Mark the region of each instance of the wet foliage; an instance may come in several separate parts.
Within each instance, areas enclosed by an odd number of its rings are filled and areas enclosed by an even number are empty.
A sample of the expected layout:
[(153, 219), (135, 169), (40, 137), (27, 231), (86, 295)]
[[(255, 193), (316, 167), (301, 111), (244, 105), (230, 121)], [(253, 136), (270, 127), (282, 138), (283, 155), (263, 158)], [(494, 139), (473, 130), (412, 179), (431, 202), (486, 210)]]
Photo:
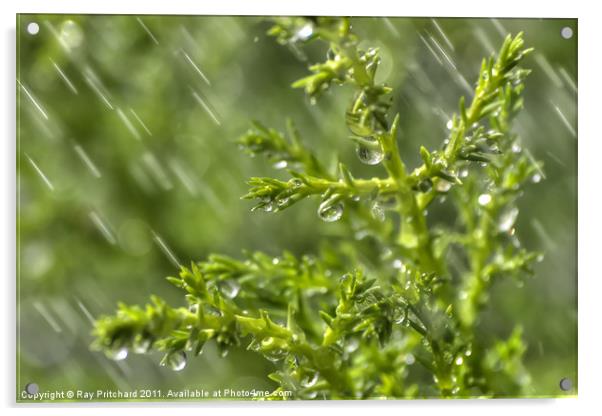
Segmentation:
[[(506, 36), (497, 54), (482, 60), (472, 94), (459, 100), (457, 110), (448, 124), (449, 135), (436, 149), (398, 131), (401, 114), (393, 114), (394, 90), (377, 76), (381, 59), (378, 47), (365, 46), (347, 18), (277, 18), (267, 34), (302, 58), (305, 48), (318, 48), (326, 58), (309, 66), (309, 74), (292, 83), (294, 89), (302, 89), (311, 103), (342, 90), (352, 93), (345, 112), (328, 123), (345, 123), (349, 137), (343, 137), (362, 163), (381, 168), (379, 177), (359, 177), (347, 163), (325, 164), (295, 127), (295, 115), (290, 113), (285, 133), (256, 120), (237, 142), (241, 150), (278, 170), (286, 170), (288, 178), (250, 177), (248, 193), (241, 198), (254, 201), (253, 209), (285, 217), (292, 205), (314, 210), (307, 200), (318, 200), (317, 216), (326, 223), (342, 224), (339, 243), (324, 242), (316, 252), (300, 255), (285, 251), (277, 257), (261, 252), (245, 252), (242, 257), (211, 254), (206, 260), (180, 267), (179, 275), (167, 279), (181, 291), (182, 301), (174, 306), (156, 295), (144, 306), (119, 305), (116, 314), (99, 318), (95, 323), (93, 347), (115, 360), (123, 360), (131, 353), (164, 352), (161, 364), (179, 372), (210, 343), (216, 345), (221, 357), (242, 346), (275, 364), (269, 377), (280, 391), (291, 391), (295, 399), (347, 399), (435, 397), (495, 397), (529, 395), (531, 378), (522, 362), (526, 349), (519, 323), (502, 340), (479, 337), (479, 317), (488, 309), (491, 287), (497, 280), (512, 279), (519, 283), (533, 273), (533, 266), (543, 255), (523, 247), (514, 228), (519, 214), (517, 203), (528, 183), (540, 181), (543, 167), (524, 150), (512, 128), (513, 119), (523, 108), (522, 94), (529, 71), (521, 62), (533, 50), (525, 47), (522, 33)], [(418, 141), (420, 164), (412, 170), (400, 148), (399, 141)], [(454, 221), (429, 222), (428, 211), (444, 202)], [(370, 252), (387, 253), (375, 259)]]

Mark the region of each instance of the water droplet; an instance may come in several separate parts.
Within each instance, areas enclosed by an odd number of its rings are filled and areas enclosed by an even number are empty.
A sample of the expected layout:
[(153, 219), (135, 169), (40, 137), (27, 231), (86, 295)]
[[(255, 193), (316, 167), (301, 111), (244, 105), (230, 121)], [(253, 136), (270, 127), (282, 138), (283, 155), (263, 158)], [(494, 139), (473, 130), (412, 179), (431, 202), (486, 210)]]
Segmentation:
[(358, 157), (361, 162), (370, 165), (375, 165), (381, 162), (384, 158), (384, 153), (379, 149), (371, 149), (366, 146), (357, 144), (356, 151)]
[(272, 362), (276, 362), (281, 360), (286, 357), (286, 350), (283, 349), (276, 345), (276, 340), (272, 337), (268, 337), (263, 339), (261, 343), (261, 351), (265, 358)]
[(472, 355), (472, 351), (471, 349), (467, 349), (465, 352), (465, 356), (470, 357)]
[(197, 314), (199, 309), (199, 305), (195, 303), (196, 304), (191, 304), (189, 307), (189, 312), (194, 313), (192, 314)]
[(371, 209), (371, 214), (373, 218), (381, 222), (385, 222), (385, 212), (383, 208), (378, 201), (374, 201), (372, 204)]
[(220, 283), (219, 287), (222, 294), (227, 297), (231, 299), (235, 298), (238, 294), (240, 290), (241, 287), (239, 282), (235, 280), (225, 280), (221, 282)]
[(280, 197), (282, 198), (278, 198), (276, 202), (278, 207), (284, 207), (290, 200), (290, 198), (288, 197)]
[(464, 360), (462, 356), (458, 356), (455, 361), (455, 364), (459, 366), (461, 366), (463, 364)]
[(306, 399), (313, 399), (317, 397), (318, 392), (314, 390), (315, 391), (310, 391), (305, 393), (305, 395), (304, 395)]
[(511, 148), (513, 153), (520, 153), (522, 149), (521, 146), (516, 143), (513, 143)]
[[(393, 319), (396, 324), (409, 324), (409, 323), (406, 318), (407, 318), (407, 312), (404, 308), (399, 308), (395, 310), (395, 315)], [(406, 282), (406, 291), (408, 288), (408, 283), (410, 282)]]
[(444, 193), (448, 192), (451, 188), (452, 184), (446, 180), (440, 179), (437, 183), (435, 189), (439, 192)]
[(150, 349), (152, 343), (150, 339), (139, 336), (140, 337), (137, 337), (132, 346), (132, 351), (137, 354), (143, 354), (147, 353)]
[(406, 268), (403, 262), (399, 259), (395, 259), (392, 264), (393, 268), (394, 268), (403, 272), (407, 269)]
[(292, 178), (289, 182), (294, 188), (298, 188), (302, 186), (304, 184), (302, 180), (298, 178)]
[(219, 354), (221, 358), (225, 358), (228, 354), (229, 353), (229, 349), (227, 345), (223, 344), (218, 344)]
[(309, 39), (313, 34), (314, 30), (312, 25), (310, 24), (306, 24), (297, 31), (294, 37), (294, 40), (299, 40), (304, 41)]
[(280, 259), (278, 257), (274, 257), (272, 260), (272, 264), (274, 265), (278, 265), (280, 263)]
[(351, 353), (355, 351), (359, 348), (360, 343), (358, 339), (356, 338), (350, 338), (345, 345), (344, 349), (346, 353)]
[(307, 373), (300, 381), (301, 386), (307, 388), (311, 387), (315, 385), (319, 378), (319, 373), (317, 372), (312, 372), (314, 371)]
[(512, 228), (517, 218), (519, 211), (516, 207), (510, 207), (504, 211), (500, 216), (498, 228), (500, 232), (509, 232)]
[(273, 164), (273, 168), (276, 169), (283, 169), (287, 167), (288, 166), (288, 162), (285, 160), (280, 160)]
[(271, 201), (267, 203), (262, 207), (265, 212), (272, 212), (274, 209), (274, 205)]
[(405, 362), (407, 365), (411, 365), (415, 363), (415, 358), (413, 354), (409, 353), (410, 354), (407, 354), (405, 358)]
[(468, 169), (465, 168), (460, 170), (459, 175), (461, 178), (465, 178), (468, 177), (469, 172)]
[(490, 204), (492, 199), (491, 195), (489, 194), (481, 194), (478, 198), (478, 202), (481, 206), (485, 206)]
[(535, 173), (531, 178), (531, 182), (533, 183), (537, 183), (541, 182), (542, 177), (541, 174), (537, 173)]
[(450, 130), (451, 130), (453, 126), (453, 122), (450, 118), (446, 124), (447, 129)]
[(330, 222), (338, 221), (342, 217), (343, 211), (343, 204), (339, 202), (339, 203), (332, 204), (331, 199), (327, 199), (321, 203), (318, 209), (318, 215), (323, 221)]
[(162, 359), (161, 365), (169, 368), (174, 371), (181, 371), (186, 367), (187, 361), (186, 353), (182, 351), (177, 352), (169, 353)]
[(105, 353), (106, 357), (115, 361), (120, 361), (125, 359), (128, 355), (128, 351), (126, 347), (125, 346), (121, 346), (119, 347), (115, 347), (105, 350)]

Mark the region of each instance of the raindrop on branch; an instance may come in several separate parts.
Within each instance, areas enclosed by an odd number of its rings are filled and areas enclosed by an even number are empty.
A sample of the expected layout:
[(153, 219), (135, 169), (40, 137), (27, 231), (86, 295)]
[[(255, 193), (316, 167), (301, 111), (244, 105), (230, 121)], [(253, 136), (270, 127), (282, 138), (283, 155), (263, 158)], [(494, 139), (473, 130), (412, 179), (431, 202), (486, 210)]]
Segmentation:
[(221, 284), (219, 285), (221, 293), (225, 296), (231, 299), (235, 298), (238, 294), (241, 288), (240, 283), (234, 280), (225, 280), (219, 283)]
[(288, 162), (285, 160), (282, 160), (278, 161), (273, 164), (273, 168), (276, 169), (283, 169), (287, 167), (288, 166)]
[(385, 211), (384, 209), (378, 201), (374, 201), (372, 204), (371, 209), (371, 213), (373, 218), (381, 222), (385, 222)]
[(150, 339), (142, 337), (138, 337), (133, 344), (132, 349), (134, 353), (139, 354), (143, 354), (147, 353), (150, 349), (152, 343)]
[(437, 183), (435, 188), (437, 192), (444, 193), (448, 192), (451, 188), (452, 184), (449, 182), (443, 179), (440, 179)]
[(511, 207), (503, 212), (500, 217), (499, 222), (498, 228), (500, 232), (507, 232), (511, 230), (513, 226), (516, 221), (519, 211), (516, 207)]
[(492, 199), (491, 195), (489, 194), (481, 194), (478, 198), (478, 203), (482, 206), (486, 206), (490, 204)]
[(295, 34), (292, 39), (294, 41), (305, 41), (309, 39), (313, 35), (314, 31), (313, 27), (312, 25), (308, 23), (300, 28)]
[(328, 222), (333, 222), (338, 221), (342, 217), (343, 211), (343, 204), (339, 202), (333, 204), (330, 198), (321, 203), (318, 209), (318, 215), (323, 221)]
[(384, 153), (379, 149), (371, 149), (366, 146), (362, 145), (357, 145), (356, 152), (358, 157), (361, 162), (370, 165), (375, 165), (381, 162), (384, 158)]
[(301, 386), (307, 388), (311, 387), (315, 385), (319, 378), (319, 373), (313, 371), (308, 373), (302, 378), (300, 382)]
[(112, 347), (108, 349), (105, 350), (105, 353), (106, 357), (115, 361), (120, 361), (125, 359), (128, 355), (128, 351), (126, 347), (124, 346), (120, 346), (116, 347)]
[(162, 359), (161, 365), (169, 368), (174, 371), (181, 371), (186, 367), (187, 361), (186, 353), (182, 351), (177, 352), (169, 353)]

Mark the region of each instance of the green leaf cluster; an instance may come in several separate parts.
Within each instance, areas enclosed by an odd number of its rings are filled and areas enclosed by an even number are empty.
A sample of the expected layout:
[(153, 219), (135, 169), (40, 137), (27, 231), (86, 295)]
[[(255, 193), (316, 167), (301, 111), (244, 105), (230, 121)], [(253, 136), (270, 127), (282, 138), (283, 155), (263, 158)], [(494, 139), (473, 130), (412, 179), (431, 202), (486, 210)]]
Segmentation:
[[(276, 258), (260, 252), (246, 253), (243, 261), (217, 254), (181, 270), (179, 276), (167, 279), (185, 293), (186, 305), (174, 309), (155, 296), (145, 308), (120, 305), (116, 314), (96, 321), (94, 346), (107, 352), (109, 356), (123, 358), (122, 351), (145, 352), (152, 348), (166, 352), (163, 363), (179, 371), (190, 355), (200, 355), (206, 342), (215, 342), (224, 357), (232, 347), (244, 346), (276, 364), (276, 370), (270, 377), (281, 390), (293, 391), (293, 398), (457, 397), (506, 396), (528, 392), (529, 378), (521, 362), (525, 349), (519, 324), (507, 340), (489, 341), (479, 338), (477, 325), (494, 279), (511, 277), (519, 280), (532, 272), (532, 264), (542, 255), (523, 248), (516, 233), (517, 201), (528, 182), (542, 178), (541, 166), (520, 145), (519, 139), (511, 130), (511, 121), (523, 106), (521, 94), (528, 71), (519, 65), (531, 49), (525, 48), (522, 34), (507, 37), (496, 57), (484, 58), (472, 98), (459, 100), (458, 111), (449, 122), (449, 136), (439, 149), (420, 148), (421, 165), (410, 171), (399, 152), (400, 115), (390, 116), (392, 88), (375, 80), (380, 60), (377, 48), (362, 49), (348, 18), (278, 18), (268, 33), (280, 43), (299, 51), (308, 41), (324, 44), (327, 60), (309, 66), (310, 75), (292, 83), (293, 88), (302, 88), (312, 101), (336, 85), (351, 88), (355, 91), (343, 118), (350, 132), (349, 142), (363, 163), (383, 166), (383, 177), (356, 178), (345, 163), (340, 162), (336, 172), (330, 172), (306, 144), (290, 119), (285, 134), (255, 121), (237, 143), (250, 156), (264, 156), (277, 170), (286, 168), (291, 178), (284, 180), (260, 176), (249, 180), (250, 190), (242, 198), (256, 201), (253, 209), (276, 213), (307, 199), (318, 198), (318, 216), (328, 222), (340, 221), (351, 231), (349, 241), (321, 248), (316, 254), (298, 257), (286, 251)], [(371, 235), (373, 245), (385, 254), (380, 265), (362, 261), (362, 246), (356, 243), (359, 231)], [(427, 211), (435, 201), (448, 203), (458, 219), (452, 224), (428, 222)], [(452, 257), (465, 259), (459, 265)]]

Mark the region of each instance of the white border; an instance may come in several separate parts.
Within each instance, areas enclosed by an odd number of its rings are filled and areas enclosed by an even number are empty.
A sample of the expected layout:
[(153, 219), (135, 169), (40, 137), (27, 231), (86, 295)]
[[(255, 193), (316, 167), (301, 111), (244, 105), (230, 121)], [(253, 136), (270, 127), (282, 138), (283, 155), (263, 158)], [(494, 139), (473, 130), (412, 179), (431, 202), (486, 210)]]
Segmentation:
[(1, 406), (7, 408), (6, 414), (30, 414), (34, 412), (61, 415), (81, 414), (82, 410), (90, 414), (105, 415), (107, 411), (122, 409), (139, 410), (147, 415), (165, 415), (168, 405), (105, 405), (101, 407), (63, 406), (28, 407), (15, 405), (15, 194), (15, 37), (16, 13), (195, 14), (279, 15), (284, 14), (331, 15), (447, 16), (546, 17), (578, 18), (579, 54), (579, 197), (579, 399), (533, 400), (383, 402), (331, 402), (282, 404), (276, 403), (236, 403), (182, 404), (174, 411), (191, 412), (190, 406), (200, 408), (194, 412), (232, 411), (252, 415), (281, 412), (291, 415), (343, 411), (347, 414), (364, 414), (372, 409), (387, 413), (438, 412), (447, 415), (465, 415), (486, 413), (493, 415), (530, 411), (540, 414), (591, 414), (602, 407), (598, 398), (598, 386), (602, 386), (600, 310), (602, 291), (602, 276), (595, 263), (602, 241), (595, 237), (601, 234), (600, 223), (600, 160), (602, 138), (600, 124), (602, 105), (600, 49), (602, 17), (596, 9), (596, 1), (546, 1), (504, 0), (495, 2), (446, 0), (436, 1), (397, 1), (393, 0), (345, 1), (305, 0), (301, 1), (267, 0), (222, 0), (218, 2), (186, 1), (177, 0), (146, 2), (127, 0), (109, 0), (84, 2), (80, 0), (63, 0), (59, 2), (23, 0), (16, 4), (3, 0), (1, 4), (2, 37), (1, 80), (4, 94), (0, 106), (0, 124), (4, 132), (1, 153), (2, 197), (0, 223), (3, 237), (0, 250), (0, 263), (4, 268), (2, 295), (1, 365), (2, 373), (0, 389), (2, 396)]

